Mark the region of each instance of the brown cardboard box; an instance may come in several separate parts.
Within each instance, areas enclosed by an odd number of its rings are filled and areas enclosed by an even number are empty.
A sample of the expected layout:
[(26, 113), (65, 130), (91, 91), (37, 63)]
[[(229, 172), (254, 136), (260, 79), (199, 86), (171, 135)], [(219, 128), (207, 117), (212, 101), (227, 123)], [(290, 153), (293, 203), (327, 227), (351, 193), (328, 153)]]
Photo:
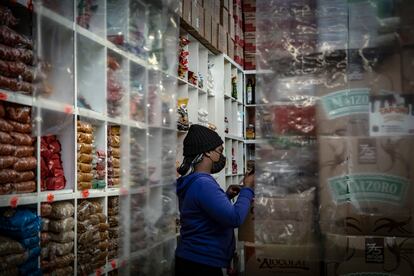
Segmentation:
[(212, 24), (211, 41), (212, 45), (216, 48), (218, 48), (218, 42), (219, 26), (220, 26), (216, 20), (212, 16)]
[(227, 51), (227, 38), (226, 33), (223, 27), (224, 26), (219, 25), (218, 32), (218, 50), (224, 53), (228, 52)]
[(399, 54), (395, 54), (390, 56), (381, 62), (372, 72), (363, 70), (358, 64), (349, 69), (346, 80), (342, 77), (335, 79), (333, 75), (321, 80), (322, 84), (316, 88), (316, 95), (320, 97), (317, 103), (317, 130), (319, 135), (333, 135), (368, 136), (370, 132), (369, 125), (369, 106), (370, 97), (381, 94), (383, 90), (401, 93), (402, 89), (401, 72), (401, 58)]
[(223, 27), (225, 32), (227, 33), (229, 30), (229, 15), (227, 10), (222, 7), (220, 11), (220, 23)]
[(325, 262), (326, 276), (347, 275), (408, 275), (414, 275), (414, 238), (381, 237), (371, 236), (355, 236), (333, 235), (327, 235), (325, 246)]
[(235, 22), (233, 17), (231, 15), (229, 18), (229, 31), (230, 37), (233, 39), (231, 40), (235, 40)]
[[(321, 227), (324, 232), (343, 233), (358, 233), (363, 235), (376, 234), (384, 234), (387, 230), (390, 235), (414, 235), (412, 218), (414, 207), (412, 196), (414, 189), (414, 164), (411, 160), (414, 155), (414, 136), (393, 136), (373, 138), (367, 137), (346, 137), (318, 136), (319, 150), (320, 218)], [(372, 217), (367, 220), (367, 216)]]
[(211, 43), (212, 41), (212, 19), (211, 14), (208, 10), (204, 10), (204, 36), (207, 41)]
[(187, 22), (187, 23), (191, 25), (191, 18), (192, 4), (192, 0), (183, 0), (183, 12), (182, 16), (183, 20)]
[(275, 275), (282, 276), (314, 276), (321, 275), (320, 270), (321, 252), (319, 244), (293, 245), (258, 245), (254, 246), (250, 244), (246, 244), (245, 249), (245, 263), (246, 275), (263, 276), (271, 276)]
[(229, 34), (227, 32), (227, 54), (233, 61), (234, 59), (234, 42)]
[(198, 6), (198, 2), (195, 0), (193, 0), (191, 3), (191, 26), (197, 30), (198, 30), (197, 24), (198, 25), (199, 23), (199, 17)]
[(200, 5), (198, 5), (198, 33), (203, 37), (205, 37), (205, 33), (204, 16), (204, 8)]

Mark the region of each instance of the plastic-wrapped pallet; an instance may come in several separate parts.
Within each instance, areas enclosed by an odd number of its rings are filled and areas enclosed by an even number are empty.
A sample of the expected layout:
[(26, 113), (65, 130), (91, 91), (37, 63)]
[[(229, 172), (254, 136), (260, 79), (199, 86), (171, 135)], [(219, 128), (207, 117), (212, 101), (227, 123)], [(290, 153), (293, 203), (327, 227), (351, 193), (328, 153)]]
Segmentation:
[(41, 225), (41, 220), (34, 210), (26, 208), (16, 208), (14, 209), (2, 209), (0, 216), (0, 238), (1, 242), (0, 253), (1, 258), (0, 267), (0, 274), (3, 275), (42, 275), (38, 265), (38, 258), (41, 251), (39, 241), (39, 233)]
[(82, 200), (78, 202), (77, 217), (77, 251), (78, 275), (88, 275), (92, 273), (97, 269), (105, 265), (109, 247), (109, 225), (107, 222), (107, 218), (103, 213), (103, 205), (97, 200)]
[(42, 203), (41, 208), (42, 223), (41, 244), (41, 267), (44, 275), (61, 275), (62, 272), (73, 273), (74, 255), (74, 215), (75, 209), (73, 203), (68, 201), (60, 201), (62, 202), (46, 203)]
[(93, 153), (95, 136), (94, 138), (94, 129), (92, 125), (86, 122), (78, 121), (77, 124), (77, 131), (78, 153), (78, 175), (77, 179), (78, 183), (78, 190), (90, 189), (93, 187), (92, 182), (94, 176), (92, 171), (93, 169), (93, 163), (94, 157)]
[(28, 193), (36, 191), (35, 170), (37, 166), (37, 160), (35, 156), (35, 140), (32, 136), (31, 108), (25, 106), (3, 102), (0, 102), (0, 195), (4, 194), (19, 193)]
[(121, 142), (121, 131), (120, 126), (108, 126), (108, 187), (119, 187), (121, 183), (121, 170), (120, 168), (121, 164), (120, 160)]

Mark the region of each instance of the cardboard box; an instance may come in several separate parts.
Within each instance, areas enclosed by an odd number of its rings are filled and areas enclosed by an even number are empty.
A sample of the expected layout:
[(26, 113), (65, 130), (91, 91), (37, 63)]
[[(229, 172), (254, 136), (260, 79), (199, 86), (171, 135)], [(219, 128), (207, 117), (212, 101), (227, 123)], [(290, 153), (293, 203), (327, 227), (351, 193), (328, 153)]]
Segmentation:
[(354, 236), (332, 235), (327, 235), (325, 249), (325, 270), (327, 276), (344, 275), (414, 275), (414, 268), (413, 264), (414, 256), (414, 238), (381, 237), (373, 236)]
[(313, 276), (320, 275), (321, 261), (321, 250), (319, 244), (313, 243), (315, 244), (299, 245), (258, 245), (254, 246), (249, 244), (245, 246), (245, 267), (246, 275), (263, 276), (271, 276), (275, 275), (282, 276)]
[(348, 67), (347, 78), (336, 78), (327, 74), (326, 80), (322, 80), (322, 84), (316, 87), (316, 95), (320, 97), (317, 103), (317, 130), (319, 135), (331, 135), (368, 136), (373, 131), (370, 127), (370, 99), (383, 94), (383, 90), (401, 93), (402, 89), (401, 72), (401, 58), (399, 54), (395, 54), (388, 57), (377, 66), (373, 72), (368, 72), (363, 69), (358, 53), (349, 52), (347, 57)]
[(208, 10), (204, 10), (204, 37), (207, 41), (211, 43), (212, 41), (212, 19), (211, 14)]
[(198, 29), (197, 29), (199, 34), (203, 37), (205, 36), (205, 27), (204, 22), (205, 24), (204, 17), (204, 13), (205, 15), (204, 8), (200, 5), (198, 5), (198, 20), (197, 25)]
[(223, 27), (225, 32), (227, 33), (229, 30), (229, 15), (227, 10), (222, 7), (220, 11), (220, 23)]
[(217, 21), (216, 21), (213, 16), (212, 21), (212, 30), (211, 34), (212, 38), (211, 41), (212, 45), (216, 48), (218, 48), (218, 43), (219, 29), (219, 25)]
[[(320, 223), (324, 232), (343, 233), (348, 233), (348, 228), (341, 229), (347, 221), (353, 223), (346, 226), (355, 227), (359, 234), (366, 235), (383, 233), (387, 229), (390, 235), (401, 235), (406, 231), (414, 235), (412, 218), (414, 209), (414, 203), (412, 199), (414, 188), (414, 162), (410, 162), (414, 154), (414, 136), (393, 136), (373, 138), (369, 137), (345, 137), (322, 136), (318, 137), (319, 147)], [(367, 215), (372, 216), (372, 221), (363, 220)], [(403, 223), (397, 227), (395, 220)]]
[(191, 25), (191, 20), (192, 4), (192, 0), (183, 0), (183, 8), (182, 19), (187, 23)]
[(228, 52), (227, 51), (227, 34), (224, 29), (222, 25), (219, 25), (218, 30), (218, 44), (217, 46), (218, 50), (224, 53)]
[(233, 61), (234, 59), (234, 42), (229, 34), (227, 32), (227, 54)]

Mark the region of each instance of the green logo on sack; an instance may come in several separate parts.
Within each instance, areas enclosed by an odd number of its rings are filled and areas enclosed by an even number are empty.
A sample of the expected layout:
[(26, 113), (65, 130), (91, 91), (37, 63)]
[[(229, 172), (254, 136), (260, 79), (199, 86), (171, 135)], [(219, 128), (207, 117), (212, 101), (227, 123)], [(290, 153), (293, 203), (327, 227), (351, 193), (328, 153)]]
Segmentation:
[(329, 119), (333, 119), (354, 114), (369, 113), (369, 88), (360, 88), (358, 89), (350, 89), (338, 91), (327, 95), (321, 98), (322, 103), (325, 113)]
[(346, 201), (377, 201), (394, 204), (401, 204), (405, 196), (409, 183), (407, 179), (395, 176), (376, 174), (357, 174), (353, 175), (350, 175), (335, 177), (328, 179), (328, 185), (330, 188), (333, 199), (338, 203), (342, 203)]

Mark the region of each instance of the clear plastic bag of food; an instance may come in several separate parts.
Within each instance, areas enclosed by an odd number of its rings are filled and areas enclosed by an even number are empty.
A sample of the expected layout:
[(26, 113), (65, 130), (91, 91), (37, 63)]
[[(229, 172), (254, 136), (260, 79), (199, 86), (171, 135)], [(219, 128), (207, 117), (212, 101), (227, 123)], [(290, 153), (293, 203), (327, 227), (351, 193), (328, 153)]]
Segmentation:
[(78, 181), (81, 182), (90, 182), (92, 181), (94, 177), (92, 173), (78, 173)]
[(34, 172), (32, 171), (27, 171), (25, 172), (18, 172), (17, 175), (15, 182), (17, 183), (26, 182), (33, 180), (34, 180), (35, 176)]
[(19, 133), (15, 132), (11, 132), (10, 135), (13, 137), (14, 141), (14, 145), (27, 146), (32, 146), (34, 141), (34, 138), (27, 134)]
[(49, 246), (54, 253), (58, 256), (68, 255), (67, 254), (73, 253), (74, 243), (75, 242), (61, 243), (51, 242)]
[(82, 154), (91, 154), (93, 150), (93, 146), (92, 144), (82, 143), (78, 143), (78, 152)]
[(94, 135), (90, 133), (78, 133), (78, 140), (77, 138), (78, 143), (92, 144), (94, 141)]
[(32, 146), (17, 146), (15, 147), (14, 156), (15, 156), (19, 158), (26, 157), (34, 156), (34, 151), (36, 149)]
[(23, 252), (25, 253), (12, 254), (1, 256), (0, 257), (0, 270), (4, 270), (10, 268), (21, 265), (22, 264), (26, 261), (28, 257), (28, 253), (27, 252)]
[(103, 231), (99, 232), (100, 236), (100, 240), (103, 241), (101, 240), (105, 240), (109, 239), (109, 232), (107, 231)]
[(8, 133), (1, 131), (0, 132), (0, 143), (5, 144), (14, 144), (14, 140), (12, 136)]
[(49, 224), (49, 230), (52, 232), (56, 233), (67, 232), (73, 230), (74, 226), (74, 219), (73, 217), (69, 217), (61, 220), (51, 220)]
[(19, 254), (24, 253), (25, 250), (20, 243), (16, 241), (5, 236), (0, 236), (0, 256), (7, 255), (15, 254)]
[(7, 117), (11, 120), (26, 124), (31, 123), (31, 112), (32, 112), (30, 107), (20, 106), (16, 105), (16, 106), (11, 105), (6, 107), (6, 111)]
[(14, 164), (13, 168), (18, 172), (32, 170), (36, 169), (37, 163), (36, 157), (25, 157), (17, 160)]
[(62, 268), (66, 267), (70, 265), (74, 262), (75, 256), (74, 258), (74, 254), (68, 254), (68, 255), (56, 257), (53, 261), (53, 263), (54, 267), (58, 268)]
[(108, 147), (108, 156), (111, 157), (120, 158), (120, 149), (118, 148)]
[(14, 185), (11, 183), (8, 183), (4, 184), (0, 184), (0, 195), (2, 195), (11, 194), (14, 190)]
[(75, 235), (74, 231), (66, 231), (68, 232), (54, 233), (49, 233), (48, 238), (49, 240), (57, 242), (64, 243), (70, 242), (74, 240)]
[(116, 216), (112, 216), (108, 218), (108, 222), (110, 227), (115, 227), (119, 225), (119, 218)]
[(121, 140), (119, 135), (111, 135), (109, 136), (108, 137), (108, 145), (113, 146), (111, 147), (119, 148), (120, 146)]
[(90, 123), (79, 121), (77, 123), (77, 129), (79, 133), (83, 133), (92, 134), (93, 132), (93, 127)]
[(42, 217), (42, 222), (41, 231), (45, 231), (45, 232), (49, 231), (49, 227), (50, 219), (45, 217)]
[(78, 243), (87, 246), (87, 245), (92, 243), (97, 242), (101, 239), (100, 238), (99, 232), (96, 231), (97, 228), (93, 228), (93, 229), (86, 231), (86, 232), (79, 235), (78, 236)]
[(34, 181), (27, 181), (23, 182), (15, 183), (13, 185), (15, 193), (28, 193), (35, 192), (37, 188), (36, 186), (36, 182)]
[(78, 171), (84, 173), (89, 173), (91, 172), (93, 168), (91, 164), (79, 163), (78, 164)]
[(11, 167), (17, 162), (17, 158), (13, 156), (0, 156), (0, 169), (5, 169)]
[(54, 219), (64, 219), (69, 217), (73, 217), (74, 213), (74, 204), (68, 201), (62, 201), (60, 202), (56, 202), (52, 204), (52, 210), (50, 214), (50, 217)]
[(111, 239), (118, 238), (119, 234), (119, 227), (112, 227), (108, 229), (109, 233), (109, 236)]
[(78, 162), (83, 163), (88, 163), (90, 164), (93, 160), (93, 155), (89, 154), (81, 154), (79, 155), (78, 156)]
[(2, 118), (0, 118), (0, 131), (6, 132), (10, 132), (14, 129), (12, 124), (8, 121)]
[(4, 60), (13, 61), (20, 61), (26, 64), (31, 64), (33, 59), (33, 51), (29, 49), (11, 47), (4, 45), (0, 44), (0, 59)]
[(27, 124), (21, 123), (14, 121), (9, 121), (9, 124), (13, 126), (13, 130), (16, 132), (28, 134), (32, 133), (32, 124), (28, 123)]
[(44, 202), (42, 203), (41, 204), (41, 216), (44, 217), (49, 217), (52, 211), (52, 209), (53, 209), (51, 204), (49, 203)]
[(15, 154), (16, 146), (8, 144), (0, 144), (0, 156), (6, 156), (13, 155)]

